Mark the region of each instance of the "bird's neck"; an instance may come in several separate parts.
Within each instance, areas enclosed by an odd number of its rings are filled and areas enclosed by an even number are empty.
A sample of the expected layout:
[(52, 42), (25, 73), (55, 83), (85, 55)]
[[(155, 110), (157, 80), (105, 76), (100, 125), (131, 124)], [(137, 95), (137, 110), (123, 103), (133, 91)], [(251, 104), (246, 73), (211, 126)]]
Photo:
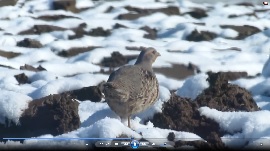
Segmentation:
[(134, 64), (145, 70), (153, 72), (152, 65), (152, 63), (148, 62), (137, 62)]

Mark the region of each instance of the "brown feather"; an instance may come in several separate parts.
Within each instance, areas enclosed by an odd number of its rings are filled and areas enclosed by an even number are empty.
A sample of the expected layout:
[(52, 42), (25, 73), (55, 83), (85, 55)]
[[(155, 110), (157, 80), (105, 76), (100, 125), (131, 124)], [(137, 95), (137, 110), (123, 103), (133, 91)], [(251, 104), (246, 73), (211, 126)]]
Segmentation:
[(121, 67), (110, 75), (108, 81), (103, 85), (104, 89), (103, 90), (106, 100), (110, 108), (117, 114), (122, 118), (126, 118), (132, 115), (140, 112), (146, 109), (152, 105), (157, 100), (159, 93), (159, 85), (156, 77), (152, 69), (152, 64), (160, 54), (153, 48), (143, 48), (143, 49), (138, 58), (135, 65), (130, 65)]

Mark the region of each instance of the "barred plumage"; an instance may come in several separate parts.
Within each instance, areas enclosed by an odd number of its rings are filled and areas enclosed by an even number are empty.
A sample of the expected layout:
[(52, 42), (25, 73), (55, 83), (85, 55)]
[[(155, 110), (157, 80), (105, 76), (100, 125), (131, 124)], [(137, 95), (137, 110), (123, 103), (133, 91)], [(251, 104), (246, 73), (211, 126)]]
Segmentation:
[(135, 64), (136, 65), (132, 65), (124, 66), (113, 72), (110, 76), (107, 82), (103, 85), (104, 89), (103, 91), (106, 100), (110, 108), (122, 119), (128, 118), (128, 125), (130, 128), (130, 116), (134, 114), (138, 113), (146, 109), (152, 105), (157, 100), (159, 93), (159, 85), (156, 77), (152, 69), (152, 64), (160, 54), (153, 48), (143, 48)]

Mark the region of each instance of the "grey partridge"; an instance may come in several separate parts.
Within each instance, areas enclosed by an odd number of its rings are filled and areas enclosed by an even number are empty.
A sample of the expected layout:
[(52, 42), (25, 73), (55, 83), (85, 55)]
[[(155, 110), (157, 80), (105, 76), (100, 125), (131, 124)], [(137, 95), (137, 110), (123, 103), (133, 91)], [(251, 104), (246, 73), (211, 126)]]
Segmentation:
[(151, 47), (147, 48), (141, 47), (142, 50), (139, 55), (134, 65), (128, 65), (120, 67), (120, 68), (112, 73), (107, 81), (103, 86), (103, 92), (105, 96), (105, 99), (109, 106), (116, 114), (120, 116), (121, 120), (128, 119), (128, 127), (130, 127), (130, 116), (134, 114), (138, 113), (146, 109), (155, 103), (159, 95), (159, 85), (156, 77), (153, 71), (152, 66), (156, 59), (160, 54), (155, 49)]

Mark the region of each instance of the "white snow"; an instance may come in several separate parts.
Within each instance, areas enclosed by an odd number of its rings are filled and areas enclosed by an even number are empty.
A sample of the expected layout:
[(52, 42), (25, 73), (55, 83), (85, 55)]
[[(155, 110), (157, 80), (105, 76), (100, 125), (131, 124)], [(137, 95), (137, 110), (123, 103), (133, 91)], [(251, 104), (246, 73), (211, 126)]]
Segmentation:
[[(169, 100), (171, 95), (170, 90), (176, 90), (177, 95), (193, 99), (208, 87), (206, 71), (245, 71), (251, 76), (262, 74), (252, 78), (242, 78), (229, 82), (249, 90), (261, 110), (254, 112), (222, 112), (205, 107), (200, 108), (200, 113), (218, 122), (222, 129), (233, 134), (223, 136), (222, 140), (228, 147), (253, 147), (261, 143), (269, 142), (270, 128), (269, 116), (270, 104), (270, 67), (269, 63), (270, 43), (270, 29), (269, 11), (263, 12), (256, 12), (257, 17), (244, 15), (251, 13), (258, 9), (268, 9), (260, 3), (254, 7), (230, 5), (221, 2), (213, 4), (201, 3), (196, 3), (186, 0), (173, 1), (161, 0), (157, 2), (153, 0), (143, 0), (103, 1), (97, 2), (90, 0), (76, 0), (76, 7), (86, 9), (77, 13), (61, 10), (52, 10), (52, 0), (20, 0), (17, 5), (0, 7), (0, 50), (4, 52), (21, 53), (18, 57), (10, 58), (0, 57), (0, 123), (5, 123), (5, 116), (19, 125), (19, 118), (28, 105), (30, 101), (50, 95), (96, 85), (108, 79), (109, 75), (100, 73), (101, 68), (108, 71), (108, 67), (98, 66), (105, 57), (110, 57), (112, 52), (117, 51), (124, 55), (138, 55), (140, 51), (127, 50), (125, 46), (134, 46), (155, 47), (161, 55), (152, 66), (157, 67), (172, 67), (172, 64), (187, 64), (192, 63), (198, 66), (202, 73), (180, 80), (171, 78), (161, 74), (156, 74), (160, 87), (160, 95), (155, 104), (144, 111), (133, 116), (131, 120), (132, 129), (128, 128), (104, 101), (95, 103), (90, 100), (83, 101), (79, 100), (79, 113), (81, 124), (80, 128), (71, 132), (56, 136), (45, 134), (36, 138), (52, 138), (117, 137), (122, 134), (139, 138), (157, 138), (166, 138), (169, 132), (174, 132), (177, 139), (188, 140), (202, 140), (195, 134), (165, 129), (157, 128), (151, 122), (145, 123), (156, 113), (162, 112), (162, 105)], [(159, 12), (133, 20), (120, 20), (116, 18), (121, 14), (128, 13), (125, 6), (131, 6), (141, 8), (164, 8), (170, 6), (179, 7), (182, 14), (191, 11), (196, 7), (207, 11), (208, 16), (201, 19), (194, 18), (190, 15), (167, 15)], [(0, 147), (18, 146), (17, 147), (37, 145), (47, 148), (51, 145), (80, 146), (86, 142), (82, 140), (60, 140), (56, 141), (32, 139), (26, 141), (22, 144), (12, 141), (5, 143), (0, 143)], [(75, 35), (73, 29), (82, 23), (86, 23), (84, 31), (88, 32), (98, 27), (111, 31), (111, 35), (106, 37), (85, 35), (76, 39), (69, 39), (69, 35)], [(232, 29), (223, 29), (219, 25), (234, 25), (239, 26), (248, 25), (256, 27), (262, 31), (241, 40), (233, 40), (240, 34)], [(67, 28), (63, 31), (55, 31), (32, 35), (19, 35), (20, 32), (31, 28), (35, 25), (52, 25)], [(218, 37), (210, 41), (193, 42), (185, 39), (194, 29), (199, 32), (206, 31), (217, 33)], [(93, 46), (100, 47), (68, 58), (58, 56), (59, 52), (66, 51), (72, 48), (84, 48)], [(18, 47), (17, 43), (26, 38), (35, 39), (42, 44), (43, 48), (34, 48)], [(143, 38), (147, 32), (139, 29), (144, 26), (157, 29), (157, 39), (153, 40)], [(48, 21), (37, 18), (46, 15), (50, 16), (59, 15), (72, 16), (69, 18), (65, 18), (53, 21)], [(36, 67), (40, 65), (47, 70), (36, 72), (19, 69), (26, 64)], [(19, 84), (14, 75), (25, 73), (28, 78), (27, 84)], [(129, 28), (112, 29), (116, 23), (124, 25)], [(112, 12), (105, 12), (112, 5)], [(227, 18), (231, 15), (240, 15), (234, 18)], [(126, 64), (134, 64), (135, 60), (131, 60)], [(231, 48), (238, 48), (242, 51), (236, 51)], [(174, 71), (181, 76), (180, 71)], [(200, 23), (205, 25), (193, 24)]]
[(224, 29), (221, 34), (222, 37), (227, 38), (234, 38), (238, 36), (238, 32), (232, 29)]
[(251, 143), (255, 140), (260, 138), (269, 137), (270, 133), (269, 129), (270, 127), (270, 121), (265, 119), (270, 116), (270, 111), (266, 110), (259, 111), (253, 112), (224, 112), (218, 111), (215, 109), (211, 109), (208, 107), (201, 107), (199, 110), (200, 114), (206, 116), (206, 117), (214, 120), (219, 123), (221, 129), (231, 133), (235, 133), (232, 135), (228, 134), (222, 137), (223, 141), (227, 146), (232, 147), (243, 147), (247, 141)]
[(24, 110), (28, 108), (28, 103), (32, 100), (29, 96), (14, 92), (5, 90), (1, 90), (0, 95), (1, 96), (0, 101), (0, 123), (5, 124), (5, 117), (11, 120), (17, 124), (19, 124), (19, 119), (23, 111)]
[(88, 0), (77, 0), (76, 3), (76, 8), (80, 8), (91, 7), (94, 5), (92, 1)]
[(184, 83), (183, 86), (176, 91), (176, 94), (181, 97), (185, 97), (189, 98), (194, 99), (206, 88), (210, 85), (209, 84), (206, 80), (208, 77), (208, 75), (204, 73), (200, 74), (187, 78)]
[(167, 79), (164, 75), (160, 74), (156, 74), (157, 78), (159, 82), (159, 86), (160, 85), (169, 89), (170, 90), (174, 90), (178, 88), (183, 85), (183, 81), (181, 81), (173, 79)]
[[(51, 94), (58, 94), (64, 92), (82, 88), (85, 87), (93, 85), (97, 85), (99, 83), (103, 81), (106, 81), (108, 77), (103, 75), (98, 76), (98, 73), (97, 75), (89, 74), (80, 74), (70, 78), (71, 77), (67, 77), (69, 78), (63, 77), (59, 79), (56, 76), (55, 79), (56, 80), (51, 80), (51, 81), (39, 87), (34, 91), (29, 94), (33, 99), (36, 99), (47, 96)], [(50, 77), (50, 78), (54, 78), (55, 77)], [(49, 76), (45, 77), (48, 78), (48, 77)], [(94, 81), (92, 80), (95, 79)]]

